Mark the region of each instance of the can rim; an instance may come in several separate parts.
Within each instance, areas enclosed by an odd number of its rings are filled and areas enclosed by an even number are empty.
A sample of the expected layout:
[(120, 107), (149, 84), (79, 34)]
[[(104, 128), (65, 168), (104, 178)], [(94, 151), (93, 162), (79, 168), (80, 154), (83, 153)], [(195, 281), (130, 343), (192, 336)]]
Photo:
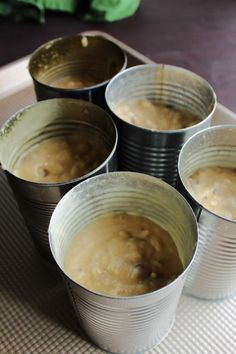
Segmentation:
[(124, 70), (126, 68), (128, 59), (126, 54), (124, 50), (117, 44), (110, 40), (99, 35), (93, 34), (83, 34), (79, 33), (77, 34), (58, 37), (44, 43), (33, 51), (30, 57), (28, 64), (28, 70), (31, 77), (36, 83), (50, 89), (50, 90), (58, 92), (75, 92), (73, 93), (80, 92), (87, 92), (91, 90), (92, 89), (96, 89), (106, 85), (112, 78), (112, 77), (106, 80), (94, 85), (82, 88), (63, 88), (50, 85), (43, 82), (35, 78), (35, 77), (32, 72), (31, 65), (32, 62), (35, 56), (41, 51), (48, 46), (56, 42), (69, 39), (77, 38), (81, 37), (81, 39), (85, 37), (94, 37), (98, 38), (102, 41), (104, 42), (108, 42), (112, 45), (119, 50), (123, 57), (123, 64), (119, 70), (117, 74)]
[[(176, 134), (188, 131), (196, 127), (198, 127), (205, 123), (205, 122), (211, 118), (215, 111), (217, 106), (217, 97), (215, 92), (213, 88), (208, 81), (199, 75), (192, 71), (178, 66), (161, 63), (154, 63), (152, 64), (142, 64), (130, 67), (123, 70), (116, 74), (109, 82), (106, 88), (105, 93), (105, 99), (109, 109), (116, 118), (127, 125), (138, 130), (148, 132), (154, 134), (165, 134), (169, 135), (174, 133)], [(149, 68), (157, 68), (162, 66), (169, 68), (173, 70), (184, 72), (190, 74), (199, 79), (209, 88), (212, 94), (213, 103), (210, 111), (208, 115), (198, 123), (188, 127), (179, 129), (167, 130), (162, 130), (146, 128), (135, 125), (126, 121), (121, 117), (116, 114), (111, 107), (109, 102), (107, 98), (110, 87), (114, 82), (118, 78), (128, 72), (139, 70), (143, 70), (148, 67)]]
[(180, 151), (178, 159), (178, 174), (181, 181), (186, 191), (194, 201), (195, 202), (200, 206), (200, 208), (204, 210), (218, 218), (228, 223), (236, 224), (236, 218), (235, 220), (229, 219), (223, 216), (218, 214), (204, 206), (202, 203), (197, 200), (191, 192), (187, 189), (186, 184), (183, 179), (183, 177), (181, 171), (181, 162), (184, 149), (197, 137), (200, 135), (204, 134), (206, 132), (216, 130), (223, 130), (234, 129), (236, 132), (236, 125), (230, 124), (220, 124), (220, 125), (208, 127), (193, 134), (183, 145)]
[(195, 246), (191, 259), (186, 267), (174, 280), (159, 289), (146, 293), (140, 295), (126, 296), (115, 296), (103, 294), (89, 289), (81, 284), (75, 282), (69, 275), (65, 273), (63, 269), (58, 263), (56, 259), (52, 245), (52, 235), (51, 231), (52, 223), (54, 216), (60, 206), (61, 203), (65, 203), (66, 199), (69, 199), (70, 194), (74, 193), (74, 190), (83, 188), (83, 186), (89, 183), (93, 183), (94, 180), (102, 178), (108, 178), (108, 175), (109, 174), (98, 175), (84, 181), (74, 187), (62, 197), (53, 212), (49, 225), (48, 230), (49, 244), (51, 252), (55, 262), (60, 269), (64, 276), (65, 276), (77, 286), (81, 288), (85, 291), (101, 298), (114, 299), (121, 302), (124, 301), (144, 298), (145, 297), (151, 297), (156, 294), (160, 294), (173, 287), (178, 280), (184, 277), (187, 272), (192, 264), (194, 260), (199, 246), (198, 227), (196, 217), (190, 205), (186, 199), (173, 187), (166, 182), (155, 177), (144, 174), (143, 173), (131, 172), (115, 171), (117, 172), (110, 172), (109, 176), (115, 176), (122, 175), (127, 176), (131, 175), (140, 178), (144, 178), (154, 182), (155, 184), (159, 184), (173, 191), (178, 197), (186, 205), (189, 210), (191, 214), (194, 225), (195, 239)]
[[(79, 183), (84, 180), (89, 178), (93, 174), (98, 172), (102, 168), (103, 168), (115, 153), (117, 148), (118, 140), (118, 133), (117, 128), (110, 114), (102, 108), (91, 102), (85, 100), (72, 98), (52, 98), (54, 99), (49, 99), (37, 102), (27, 106), (21, 109), (8, 118), (6, 122), (2, 126), (0, 130), (0, 138), (4, 129), (15, 120), (17, 119), (17, 116), (23, 113), (27, 110), (32, 109), (37, 106), (45, 104), (51, 101), (72, 101), (76, 103), (80, 102), (84, 102), (90, 105), (95, 106), (98, 110), (102, 111), (106, 117), (110, 119), (114, 132), (115, 136), (113, 148), (105, 160), (98, 166), (87, 174), (74, 179), (63, 181), (65, 182), (49, 183), (45, 183), (35, 182), (27, 180), (15, 175), (2, 165), (0, 160), (0, 165), (2, 169), (13, 176), (22, 183), (33, 186), (38, 187), (50, 188), (54, 187), (56, 188), (60, 187), (65, 186), (72, 183)], [(1, 154), (0, 157), (1, 160)]]

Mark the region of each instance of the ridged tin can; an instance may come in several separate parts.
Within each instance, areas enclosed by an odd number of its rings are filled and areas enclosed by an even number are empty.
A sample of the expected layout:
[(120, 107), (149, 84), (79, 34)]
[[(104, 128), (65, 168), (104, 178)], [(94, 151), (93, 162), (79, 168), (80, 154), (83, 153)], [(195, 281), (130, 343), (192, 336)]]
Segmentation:
[(223, 125), (209, 128), (202, 131), (193, 136), (183, 147), (180, 153), (178, 167), (180, 179), (179, 188), (191, 205), (197, 217), (199, 230), (199, 245), (197, 253), (190, 270), (186, 283), (186, 292), (195, 296), (207, 299), (220, 299), (232, 295), (236, 290), (236, 221), (229, 220), (210, 211), (197, 201), (188, 189), (186, 185), (186, 179), (200, 168), (210, 166), (216, 166), (236, 168), (236, 126)]
[[(104, 107), (105, 103), (104, 94), (106, 85), (113, 76), (125, 68), (127, 64), (126, 54), (118, 45), (101, 36), (83, 35), (79, 35), (57, 38), (44, 44), (36, 50), (31, 56), (29, 63), (29, 72), (33, 80), (38, 102), (45, 99), (65, 97), (76, 98), (87, 100)], [(81, 78), (81, 84), (85, 78), (90, 80), (83, 86), (73, 87), (62, 87), (55, 83), (67, 76), (69, 76), (71, 80)]]
[[(110, 116), (101, 108), (89, 102), (79, 100), (63, 98), (65, 99), (56, 99), (39, 102), (20, 111), (10, 118), (2, 127), (0, 133), (0, 161), (9, 181), (31, 234), (33, 237), (36, 245), (41, 252), (47, 256), (51, 255), (48, 239), (48, 227), (51, 215), (56, 205), (63, 195), (74, 186), (87, 178), (98, 174), (116, 170), (117, 166), (116, 152), (117, 138), (117, 130)], [(31, 182), (18, 177), (13, 174), (15, 163), (27, 150), (48, 138), (76, 134), (76, 132), (86, 131), (98, 136), (104, 141), (110, 152), (106, 160), (95, 169), (89, 173), (79, 178), (59, 183), (41, 183)]]
[[(146, 351), (160, 343), (170, 330), (173, 323), (178, 302), (181, 294), (185, 279), (196, 250), (197, 240), (197, 223), (191, 208), (183, 197), (172, 187), (166, 183), (153, 177), (132, 172), (114, 172), (104, 175), (97, 176), (87, 180), (74, 188), (65, 195), (55, 209), (50, 222), (49, 231), (49, 242), (54, 259), (64, 274), (65, 281), (78, 319), (82, 327), (90, 339), (101, 348), (110, 352), (119, 353), (134, 353)], [(173, 282), (158, 290), (142, 295), (126, 297), (108, 296), (94, 292), (76, 283), (64, 272), (63, 267), (64, 258), (70, 243), (83, 227), (100, 217), (113, 213), (120, 213), (124, 212), (145, 216), (157, 222), (171, 234), (177, 248), (185, 270)]]
[[(146, 64), (129, 68), (118, 74), (111, 80), (106, 89), (105, 95), (107, 104), (114, 117), (118, 130), (119, 135), (118, 152), (118, 161), (119, 169), (139, 172), (148, 174), (162, 179), (175, 187), (177, 176), (177, 167), (179, 151), (186, 140), (195, 133), (200, 130), (209, 126), (216, 106), (216, 96), (212, 88), (207, 81), (189, 70), (174, 66), (161, 64)], [(117, 105), (121, 103), (127, 103), (144, 99), (170, 106), (178, 110), (185, 110), (197, 116), (201, 119), (200, 123), (194, 125), (183, 129), (163, 131), (139, 127), (129, 123), (115, 114)]]

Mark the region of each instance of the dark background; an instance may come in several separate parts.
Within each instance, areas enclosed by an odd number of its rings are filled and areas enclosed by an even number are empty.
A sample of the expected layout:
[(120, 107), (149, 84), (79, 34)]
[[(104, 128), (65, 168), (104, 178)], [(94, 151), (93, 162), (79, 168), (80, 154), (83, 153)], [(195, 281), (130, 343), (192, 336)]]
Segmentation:
[(192, 70), (201, 75), (211, 83), (217, 93), (218, 101), (236, 112), (236, 0), (142, 0), (140, 7), (134, 16), (120, 21), (109, 23), (95, 23), (84, 22), (75, 16), (57, 12), (46, 12), (46, 23), (42, 25), (37, 23), (15, 23), (12, 19), (0, 18), (0, 65), (4, 65), (30, 53), (44, 42), (57, 37), (76, 33), (86, 30), (99, 30), (107, 32), (146, 55), (157, 62), (175, 64)]

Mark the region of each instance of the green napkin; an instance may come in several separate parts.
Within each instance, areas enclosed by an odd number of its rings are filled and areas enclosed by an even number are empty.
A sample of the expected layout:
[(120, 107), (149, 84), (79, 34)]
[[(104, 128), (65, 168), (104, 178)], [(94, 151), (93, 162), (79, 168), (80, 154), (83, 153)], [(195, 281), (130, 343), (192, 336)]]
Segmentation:
[(14, 11), (16, 20), (20, 21), (29, 19), (34, 20), (34, 19), (41, 23), (45, 23), (45, 10), (51, 10), (62, 11), (71, 13), (75, 12), (77, 5), (77, 0), (64, 0), (66, 1), (60, 0), (15, 0), (15, 6)]
[(140, 0), (7, 0), (0, 0), (0, 15), (5, 16), (13, 14), (16, 20), (20, 21), (27, 20), (34, 20), (41, 23), (45, 23), (45, 10), (51, 10), (62, 11), (70, 13), (78, 14), (86, 20), (99, 21), (112, 21), (119, 20), (134, 14), (140, 4)]
[(0, 16), (4, 16), (13, 15), (17, 21), (34, 20), (41, 23), (45, 23), (45, 10), (54, 10), (67, 12), (71, 13), (75, 13), (77, 8), (77, 0), (0, 0)]
[(36, 22), (44, 23), (45, 19), (44, 8), (42, 1), (32, 0), (26, 0), (28, 1), (20, 0), (16, 0), (14, 3), (13, 11), (16, 21), (33, 20), (38, 21)]
[(87, 20), (93, 20), (110, 21), (108, 22), (119, 20), (133, 15), (137, 9), (140, 3), (140, 0), (90, 0), (90, 11), (83, 16)]
[(9, 2), (5, 1), (0, 1), (0, 15), (5, 16), (7, 16), (11, 14), (11, 3), (8, 1)]

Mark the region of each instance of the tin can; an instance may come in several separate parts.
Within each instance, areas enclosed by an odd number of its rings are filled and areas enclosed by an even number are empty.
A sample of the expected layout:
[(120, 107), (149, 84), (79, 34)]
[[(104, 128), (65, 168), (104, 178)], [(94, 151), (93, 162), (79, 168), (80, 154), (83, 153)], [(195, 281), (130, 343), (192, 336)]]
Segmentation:
[[(104, 96), (105, 88), (108, 82), (113, 76), (126, 67), (127, 61), (126, 54), (119, 46), (105, 38), (99, 36), (77, 35), (72, 36), (57, 38), (44, 44), (35, 51), (32, 55), (29, 62), (29, 72), (33, 80), (36, 94), (38, 101), (46, 99), (64, 97), (77, 98), (87, 100), (104, 107), (105, 101)], [(71, 81), (76, 80), (77, 85), (61, 86), (62, 80), (67, 77)]]
[(236, 221), (229, 220), (210, 211), (197, 201), (188, 189), (186, 185), (186, 179), (200, 168), (210, 166), (216, 166), (236, 168), (236, 126), (224, 125), (209, 128), (197, 133), (185, 143), (180, 153), (178, 167), (180, 179), (179, 189), (187, 199), (191, 205), (197, 217), (199, 229), (199, 247), (188, 276), (186, 283), (186, 292), (198, 297), (208, 299), (219, 299), (227, 297), (233, 294), (236, 290)]
[[(119, 170), (126, 170), (139, 172), (148, 174), (162, 179), (171, 185), (175, 186), (177, 178), (177, 172), (178, 156), (183, 143), (191, 136), (198, 131), (209, 126), (216, 106), (216, 96), (212, 88), (207, 81), (189, 70), (174, 66), (161, 64), (146, 64), (133, 67), (125, 70), (114, 77), (107, 86), (105, 94), (107, 105), (112, 113), (117, 126), (119, 135), (118, 152), (118, 162)], [(163, 131), (143, 128), (129, 123), (124, 120), (115, 114), (117, 105), (121, 103), (127, 103), (144, 99), (156, 103), (160, 103), (174, 108), (178, 110), (188, 111), (201, 119), (200, 123), (194, 125), (183, 129)]]
[[(191, 208), (183, 197), (172, 187), (166, 183), (153, 177), (133, 172), (115, 172), (90, 178), (67, 193), (58, 204), (52, 216), (49, 227), (49, 242), (54, 259), (61, 270), (78, 319), (82, 327), (90, 339), (101, 348), (110, 352), (119, 353), (134, 353), (146, 351), (160, 343), (170, 330), (173, 323), (177, 306), (188, 270), (195, 254), (197, 242), (197, 223)], [(92, 291), (74, 282), (63, 270), (64, 257), (70, 243), (82, 228), (98, 218), (111, 213), (121, 213), (123, 212), (145, 216), (159, 224), (170, 233), (175, 243), (184, 267), (183, 272), (169, 284), (158, 290), (142, 295), (126, 297), (110, 296), (100, 294)]]
[[(36, 244), (41, 253), (47, 256), (51, 255), (48, 239), (48, 227), (51, 215), (56, 205), (63, 195), (74, 186), (87, 178), (98, 174), (116, 170), (117, 166), (116, 156), (117, 134), (116, 128), (110, 116), (101, 108), (89, 102), (79, 100), (63, 98), (65, 99), (56, 99), (39, 102), (20, 111), (10, 118), (2, 127), (0, 133), (0, 161), (9, 181), (31, 234)], [(63, 136), (67, 134), (75, 134), (78, 131), (88, 131), (100, 137), (109, 150), (109, 155), (102, 164), (89, 173), (79, 178), (59, 183), (38, 183), (28, 181), (14, 175), (14, 167), (17, 161), (28, 149), (49, 138)]]

